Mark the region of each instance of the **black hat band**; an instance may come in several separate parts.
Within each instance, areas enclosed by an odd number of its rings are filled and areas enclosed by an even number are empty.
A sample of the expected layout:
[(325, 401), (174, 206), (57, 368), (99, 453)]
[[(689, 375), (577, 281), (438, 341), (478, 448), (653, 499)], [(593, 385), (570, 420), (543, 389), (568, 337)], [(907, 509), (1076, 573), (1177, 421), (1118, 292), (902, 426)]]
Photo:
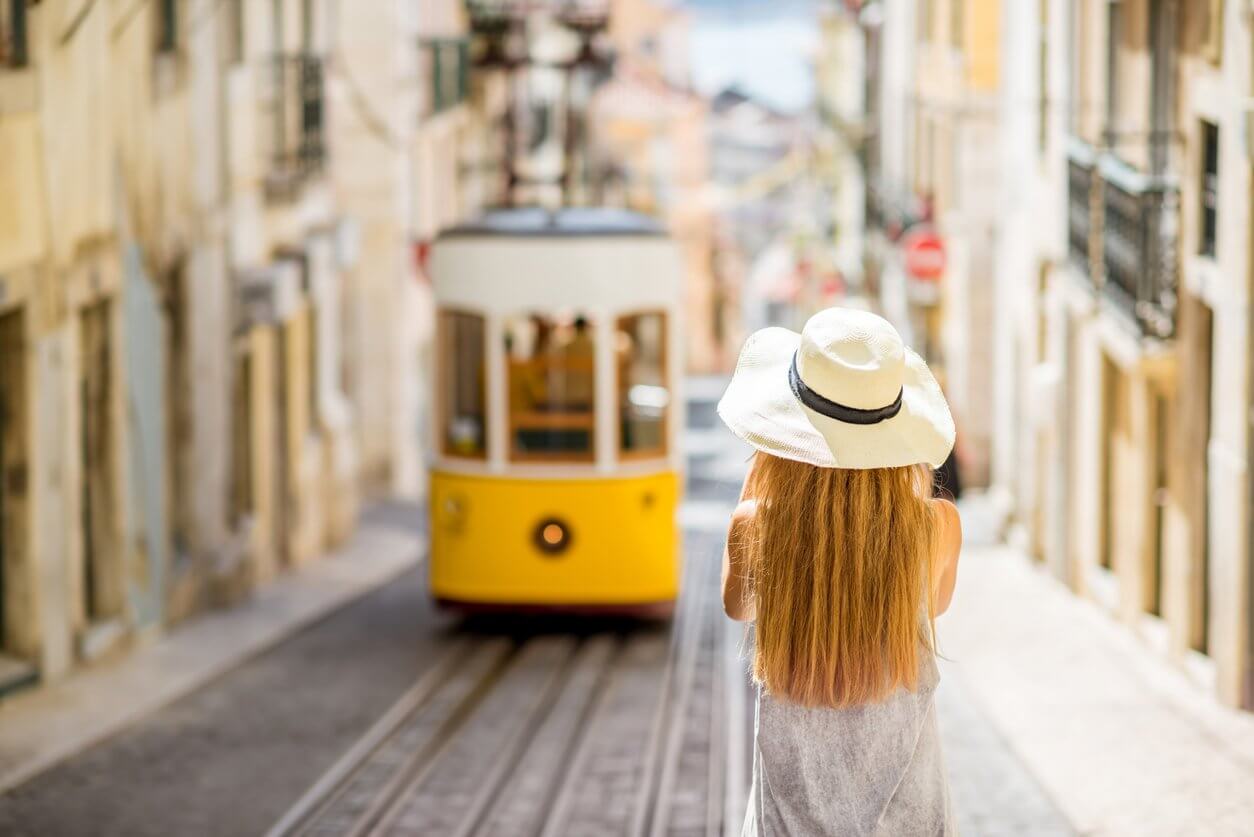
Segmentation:
[(892, 418), (898, 414), (902, 408), (904, 389), (899, 391), (895, 400), (887, 406), (873, 409), (862, 409), (846, 406), (830, 400), (808, 387), (801, 378), (797, 366), (797, 356), (795, 352), (789, 370), (789, 383), (796, 398), (806, 407), (822, 415), (845, 423), (859, 425), (873, 425)]

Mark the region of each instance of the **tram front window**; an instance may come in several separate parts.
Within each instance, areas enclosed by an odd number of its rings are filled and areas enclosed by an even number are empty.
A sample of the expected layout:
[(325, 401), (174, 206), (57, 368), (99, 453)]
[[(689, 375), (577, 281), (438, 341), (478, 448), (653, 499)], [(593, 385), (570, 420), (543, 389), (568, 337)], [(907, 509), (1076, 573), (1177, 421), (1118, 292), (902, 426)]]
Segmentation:
[(440, 391), (442, 395), (441, 429), (444, 451), (447, 455), (474, 458), (484, 458), (486, 451), (485, 429), (486, 425), (486, 355), (484, 318), (480, 315), (453, 311), (442, 311), (438, 323)]
[(591, 461), (594, 455), (595, 415), (595, 380), (594, 337), (591, 322), (583, 315), (573, 312), (557, 316), (535, 314), (511, 319), (506, 323), (505, 346), (508, 364), (511, 458), (521, 461)]
[(620, 450), (624, 457), (664, 455), (666, 448), (666, 417), (670, 396), (666, 383), (666, 320), (663, 312), (647, 312), (619, 318), (617, 322), (615, 351), (618, 381), (619, 436)]

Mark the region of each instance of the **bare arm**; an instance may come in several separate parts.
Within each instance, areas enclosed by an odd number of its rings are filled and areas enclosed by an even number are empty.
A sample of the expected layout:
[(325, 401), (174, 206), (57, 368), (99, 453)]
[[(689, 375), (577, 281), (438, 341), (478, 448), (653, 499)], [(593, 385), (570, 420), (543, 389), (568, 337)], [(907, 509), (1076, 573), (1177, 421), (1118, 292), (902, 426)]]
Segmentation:
[(938, 552), (934, 558), (933, 571), (933, 595), (934, 615), (938, 616), (947, 610), (951, 602), (956, 582), (956, 577), (962, 540), (961, 520), (956, 507), (952, 502), (944, 499), (932, 500), (941, 524)]
[(739, 504), (733, 512), (729, 526), (722, 563), (721, 578), (722, 597), (725, 613), (731, 618), (738, 621), (749, 621), (755, 618), (751, 588), (748, 539), (756, 506), (753, 488), (754, 467), (752, 461), (742, 487)]

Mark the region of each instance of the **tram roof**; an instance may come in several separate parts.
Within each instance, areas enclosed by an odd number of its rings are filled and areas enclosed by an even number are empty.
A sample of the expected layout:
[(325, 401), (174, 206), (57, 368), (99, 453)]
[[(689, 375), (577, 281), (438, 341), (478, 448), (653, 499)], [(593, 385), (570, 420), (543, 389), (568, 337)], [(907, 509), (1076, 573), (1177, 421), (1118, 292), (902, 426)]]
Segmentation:
[(441, 239), (467, 237), (505, 237), (576, 238), (583, 237), (664, 236), (667, 230), (655, 219), (640, 213), (610, 207), (572, 207), (553, 210), (537, 207), (490, 210), (474, 219), (446, 230), (440, 235)]

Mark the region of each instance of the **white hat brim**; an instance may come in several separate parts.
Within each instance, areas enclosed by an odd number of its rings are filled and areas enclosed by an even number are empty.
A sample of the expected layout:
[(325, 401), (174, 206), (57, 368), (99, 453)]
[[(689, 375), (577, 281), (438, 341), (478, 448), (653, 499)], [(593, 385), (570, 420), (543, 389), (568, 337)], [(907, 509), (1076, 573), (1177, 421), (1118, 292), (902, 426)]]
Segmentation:
[(721, 418), (735, 434), (756, 449), (775, 456), (827, 468), (865, 469), (904, 466), (923, 463), (939, 468), (953, 448), (955, 431), (953, 419), (942, 391), (923, 359), (907, 347), (901, 410), (894, 417), (871, 425), (850, 424), (816, 413), (800, 403), (790, 387), (788, 373), (802, 336), (782, 327), (768, 327), (750, 336), (741, 352), (735, 372), (717, 408)]

